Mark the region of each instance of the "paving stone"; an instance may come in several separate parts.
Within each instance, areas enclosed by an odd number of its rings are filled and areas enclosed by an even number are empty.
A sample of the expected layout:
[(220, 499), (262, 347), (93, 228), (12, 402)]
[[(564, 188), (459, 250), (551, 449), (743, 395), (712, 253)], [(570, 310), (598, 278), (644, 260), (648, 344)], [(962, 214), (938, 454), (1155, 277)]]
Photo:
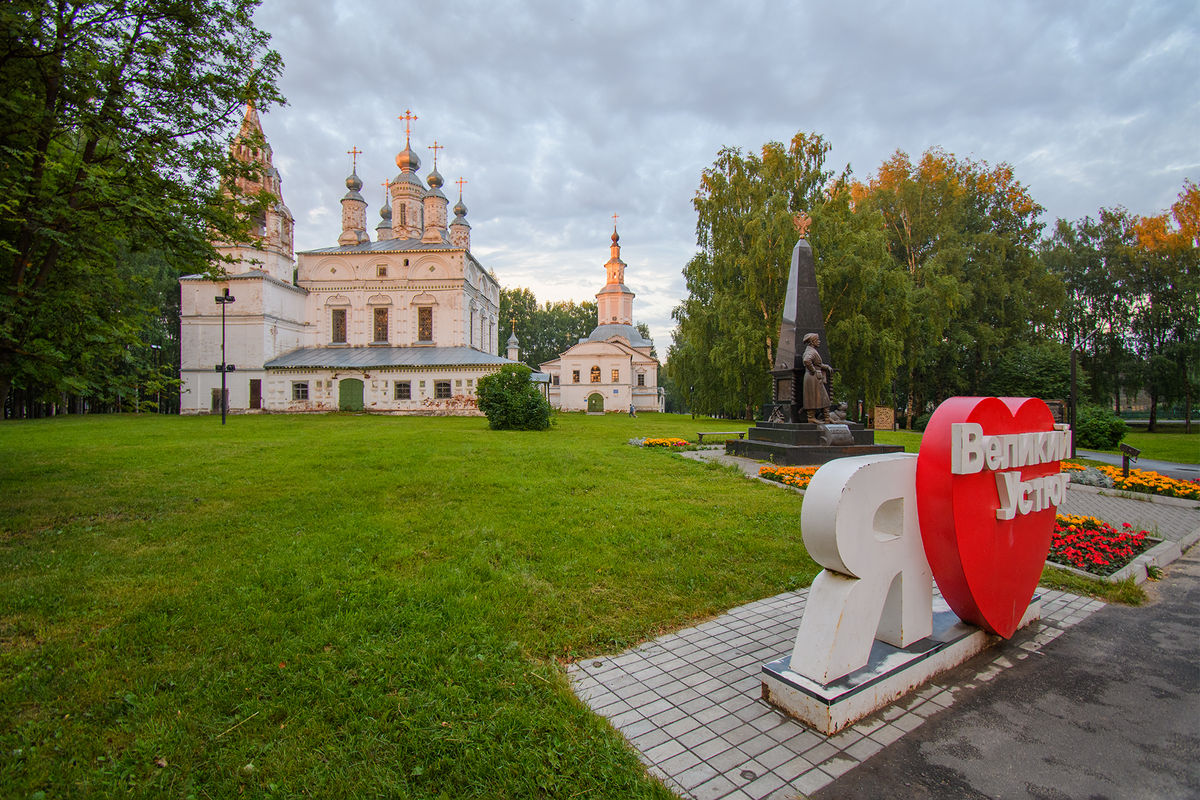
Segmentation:
[(889, 745), (903, 736), (905, 731), (892, 725), (888, 725), (873, 732), (869, 737), (884, 746)]
[(664, 727), (669, 724), (683, 718), (686, 714), (673, 707), (649, 717), (654, 723), (660, 727)]
[(729, 749), (733, 745), (719, 736), (716, 736), (700, 744), (690, 748), (697, 755), (706, 761), (719, 754)]
[(684, 751), (665, 760), (657, 763), (657, 766), (667, 774), (673, 777), (692, 769), (702, 763), (701, 759), (690, 751), (684, 750)]
[(726, 715), (706, 723), (706, 726), (718, 734), (722, 735), (733, 729), (740, 727), (743, 724), (741, 720), (731, 715)]
[(691, 790), (691, 797), (697, 800), (717, 800), (726, 796), (737, 788), (731, 781), (721, 775), (717, 776)]
[(661, 729), (656, 728), (634, 737), (630, 737), (630, 741), (639, 751), (643, 753), (670, 740), (669, 734), (664, 733)]
[(807, 759), (802, 756), (796, 756), (783, 763), (773, 768), (773, 770), (781, 779), (790, 784), (794, 782), (796, 778), (814, 769), (814, 765)]
[(729, 716), (728, 712), (721, 707), (716, 705), (712, 705), (696, 712), (692, 715), (703, 724), (707, 724), (720, 718)]
[(755, 761), (762, 764), (769, 769), (775, 770), (779, 766), (796, 758), (796, 754), (789, 748), (785, 745), (775, 745), (775, 746), (761, 753), (754, 755)]
[(702, 727), (701, 723), (691, 717), (686, 716), (678, 720), (667, 725), (663, 726), (662, 730), (673, 738), (679, 738), (684, 734), (688, 733), (698, 728)]
[(674, 708), (674, 705), (665, 699), (660, 698), (641, 706), (637, 709), (643, 716), (652, 717), (660, 713)]
[(852, 745), (844, 751), (847, 755), (861, 762), (866, 760), (878, 752), (883, 749), (884, 745), (868, 737), (860, 740)]
[(841, 775), (858, 764), (856, 760), (843, 757), (829, 759), (818, 767), (824, 772), (835, 778)]
[[(719, 784), (711, 782), (718, 777), (718, 773), (711, 765), (701, 762), (674, 777), (675, 782), (681, 786), (691, 798), (705, 796), (720, 797), (720, 794), (702, 795), (697, 793), (700, 787), (708, 783), (713, 783), (708, 791), (716, 791)], [(726, 780), (728, 787), (722, 792), (727, 794), (734, 786)]]
[(741, 788), (744, 793), (757, 800), (770, 794), (780, 788), (784, 785), (784, 781), (777, 776), (770, 772), (768, 772)]
[(755, 757), (764, 752), (778, 746), (777, 742), (769, 736), (765, 734), (760, 734), (743, 742), (738, 745), (739, 749), (751, 756)]
[(645, 755), (650, 759), (652, 763), (658, 764), (686, 750), (681, 743), (673, 739), (668, 740), (645, 751)]
[(693, 750), (702, 744), (713, 739), (717, 735), (702, 724), (699, 726), (677, 737), (678, 741), (686, 747)]
[(812, 794), (828, 785), (832, 781), (832, 777), (818, 769), (812, 769), (789, 782), (798, 792), (804, 795)]
[(722, 774), (726, 774), (751, 760), (749, 756), (736, 747), (732, 747), (706, 760), (708, 763)]

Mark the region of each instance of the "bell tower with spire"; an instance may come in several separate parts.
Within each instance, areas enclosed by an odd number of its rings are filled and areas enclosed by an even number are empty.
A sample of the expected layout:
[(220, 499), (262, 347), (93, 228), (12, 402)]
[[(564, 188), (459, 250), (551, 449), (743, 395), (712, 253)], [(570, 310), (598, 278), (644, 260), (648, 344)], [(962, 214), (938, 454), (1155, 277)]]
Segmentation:
[(610, 260), (605, 264), (606, 274), (606, 285), (596, 294), (598, 325), (633, 325), (632, 305), (635, 295), (624, 283), (624, 273), (626, 265), (620, 258), (619, 236), (616, 227), (616, 215), (614, 214), (614, 229), (611, 237)]
[(235, 183), (237, 194), (253, 199), (266, 198), (266, 207), (251, 219), (250, 240), (245, 242), (214, 242), (217, 251), (223, 255), (232, 257), (240, 266), (226, 268), (237, 273), (246, 270), (260, 271), (289, 284), (293, 283), (293, 238), (294, 222), (291, 212), (283, 202), (280, 173), (272, 164), (272, 150), (264, 135), (259, 116), (253, 102), (247, 102), (239, 131), (231, 144), (231, 153), (238, 161), (253, 167), (253, 174), (236, 178)]

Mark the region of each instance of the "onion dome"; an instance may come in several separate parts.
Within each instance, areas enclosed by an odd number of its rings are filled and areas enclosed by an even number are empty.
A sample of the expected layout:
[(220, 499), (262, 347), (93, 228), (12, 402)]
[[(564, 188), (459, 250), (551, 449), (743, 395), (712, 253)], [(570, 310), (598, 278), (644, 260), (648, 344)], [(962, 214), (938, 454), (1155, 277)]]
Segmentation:
[(420, 166), (420, 160), (415, 152), (411, 150), (411, 147), (406, 144), (406, 148), (396, 156), (396, 164), (402, 173), (416, 171)]
[(433, 189), (440, 189), (444, 184), (443, 178), (437, 170), (436, 166), (427, 177), (426, 181), (429, 187)]
[(357, 192), (362, 189), (363, 184), (356, 172), (352, 172), (352, 174), (346, 178), (345, 184), (348, 190), (352, 192)]
[(390, 223), (392, 212), (390, 204), (385, 202), (381, 207), (379, 213), (383, 221)]
[(619, 241), (619, 236), (617, 232), (615, 226), (611, 238), (613, 245), (617, 245)]
[(453, 210), (457, 218), (458, 217), (465, 217), (468, 210), (460, 197), (459, 201), (454, 205)]

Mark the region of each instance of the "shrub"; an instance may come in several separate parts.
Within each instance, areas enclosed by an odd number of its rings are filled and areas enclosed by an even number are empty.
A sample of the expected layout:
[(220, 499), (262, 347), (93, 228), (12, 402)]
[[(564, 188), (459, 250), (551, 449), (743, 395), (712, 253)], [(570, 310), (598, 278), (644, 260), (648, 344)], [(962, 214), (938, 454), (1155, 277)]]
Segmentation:
[(925, 431), (933, 413), (925, 413), (916, 417), (913, 422), (913, 430), (921, 432)]
[(478, 406), (488, 419), (490, 428), (496, 430), (544, 430), (550, 427), (550, 405), (529, 378), (532, 371), (529, 367), (518, 364), (505, 364), (498, 372), (481, 378), (477, 385)]
[(1110, 409), (1101, 406), (1087, 405), (1080, 405), (1076, 413), (1076, 423), (1074, 431), (1076, 447), (1106, 450), (1114, 449), (1127, 432), (1127, 424)]

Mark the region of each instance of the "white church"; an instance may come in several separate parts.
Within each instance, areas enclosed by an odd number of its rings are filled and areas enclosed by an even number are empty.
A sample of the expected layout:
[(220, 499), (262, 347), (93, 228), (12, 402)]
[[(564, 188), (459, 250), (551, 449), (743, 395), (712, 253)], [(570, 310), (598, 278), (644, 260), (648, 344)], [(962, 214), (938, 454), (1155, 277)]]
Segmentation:
[(540, 370), (550, 376), (548, 396), (552, 406), (561, 410), (575, 410), (591, 412), (663, 411), (664, 396), (657, 383), (658, 361), (652, 354), (652, 342), (642, 336), (633, 323), (633, 292), (623, 283), (626, 265), (620, 258), (619, 237), (614, 224), (609, 261), (605, 264), (606, 282), (597, 294), (597, 326), (591, 333), (558, 357), (540, 365)]
[(420, 164), (406, 132), (406, 148), (395, 157), (400, 172), (389, 185), (390, 203), (384, 204), (374, 240), (368, 235), (362, 182), (353, 169), (342, 204), (342, 231), (336, 246), (293, 254), (293, 217), (282, 201), (281, 182), (255, 108), (249, 104), (232, 150), (237, 158), (258, 164), (260, 177), (239, 186), (246, 193), (268, 192), (275, 202), (255, 221), (256, 239), (253, 243), (218, 243), (217, 251), (233, 259), (226, 278), (215, 282), (197, 274), (181, 278), (181, 413), (220, 412), (223, 363), (227, 407), (231, 412), (365, 410), (398, 413), (473, 413), (476, 381), (512, 360), (496, 355), (500, 286), (470, 252), (471, 237), (461, 193), (450, 222), (437, 163), (423, 181), (417, 174)]

